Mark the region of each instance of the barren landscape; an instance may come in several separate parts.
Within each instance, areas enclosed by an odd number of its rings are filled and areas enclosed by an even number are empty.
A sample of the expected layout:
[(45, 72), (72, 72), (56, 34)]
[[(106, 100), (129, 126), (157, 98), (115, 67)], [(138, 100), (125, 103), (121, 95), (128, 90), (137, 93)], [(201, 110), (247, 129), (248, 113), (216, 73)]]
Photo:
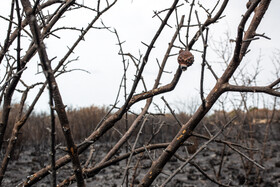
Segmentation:
[(43, 187), (75, 186), (82, 187), (88, 186), (157, 187), (197, 186), (198, 187), (227, 186), (280, 187), (280, 86), (279, 11), (280, 0), (251, 0), (241, 1), (219, 0), (208, 1), (188, 0), (142, 0), (135, 1), (105, 0), (13, 0), (1, 2), (0, 15), (0, 186), (11, 187), (17, 186), (24, 187), (34, 186)]
[[(252, 135), (250, 142), (245, 142), (245, 144), (252, 143), (253, 146), (251, 154), (247, 149), (238, 148), (241, 152), (247, 155), (251, 155), (251, 158), (264, 167), (264, 170), (259, 168), (244, 157), (229, 148), (224, 148), (224, 144), (213, 142), (193, 159), (192, 162), (198, 165), (207, 175), (216, 180), (218, 171), (220, 172), (219, 181), (230, 186), (239, 186), (243, 185), (247, 186), (278, 187), (280, 184), (280, 135), (279, 137), (280, 128), (279, 124), (270, 124), (267, 132), (265, 124), (253, 125), (251, 136)], [(25, 181), (27, 177), (31, 177), (34, 173), (50, 163), (49, 160), (47, 147), (36, 147), (29, 146), (24, 148), (23, 147), (21, 152), (16, 159), (12, 161), (7, 170), (3, 185), (8, 187), (21, 186), (21, 183)], [(195, 167), (191, 163), (182, 169), (172, 180), (167, 186), (174, 187), (202, 187), (219, 186), (212, 182)], [(87, 186), (120, 186), (123, 178), (123, 174), (126, 166), (126, 161), (124, 160), (102, 170), (93, 178), (86, 179)], [(225, 136), (221, 135), (215, 140), (224, 140), (239, 143), (244, 145), (244, 141), (240, 141), (240, 136), (245, 136), (250, 130), (248, 126), (242, 127), (238, 125), (234, 125), (230, 127), (231, 134)], [(159, 185), (175, 170), (183, 163), (178, 158), (173, 157), (164, 169), (163, 174), (156, 180), (154, 185)], [(90, 162), (90, 166), (95, 163), (101, 160), (112, 146), (107, 143), (99, 143), (94, 146), (94, 151)], [(73, 174), (71, 164), (68, 164), (57, 171), (58, 181), (62, 182), (69, 175)], [(147, 155), (140, 162), (138, 167), (147, 172), (152, 162)], [(50, 186), (50, 175), (35, 185), (39, 187), (46, 187)], [(133, 184), (139, 184), (139, 180), (143, 177), (143, 173), (137, 173)], [(82, 164), (85, 164), (88, 158), (90, 151), (80, 157)], [(185, 149), (182, 147), (177, 154), (187, 158)], [(150, 153), (156, 158), (163, 149)], [(66, 153), (58, 150), (57, 155), (60, 156)], [(199, 145), (200, 146), (206, 141), (201, 139)], [(223, 167), (221, 171), (219, 171), (221, 164), (221, 159)], [(132, 164), (135, 165), (137, 156)], [(133, 168), (131, 168), (131, 176), (133, 172)], [(77, 186), (75, 183), (69, 186)], [(225, 130), (225, 135), (229, 132)], [(126, 153), (118, 153), (121, 155)]]

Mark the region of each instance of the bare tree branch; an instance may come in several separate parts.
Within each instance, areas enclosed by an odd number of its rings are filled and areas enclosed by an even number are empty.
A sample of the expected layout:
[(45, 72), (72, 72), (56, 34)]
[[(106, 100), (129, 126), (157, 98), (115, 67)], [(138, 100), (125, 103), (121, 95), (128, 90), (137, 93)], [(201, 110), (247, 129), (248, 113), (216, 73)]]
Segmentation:
[(184, 167), (199, 153), (204, 149), (206, 148), (208, 144), (212, 142), (215, 138), (219, 136), (228, 125), (232, 123), (233, 119), (234, 121), (236, 117), (233, 118), (226, 124), (213, 136), (206, 142), (191, 156), (179, 167), (167, 178), (161, 186), (162, 187), (166, 186), (167, 183)]
[[(200, 106), (196, 112), (188, 122), (182, 126), (180, 130), (177, 135), (170, 144), (161, 155), (158, 160), (154, 162), (152, 166), (142, 180), (139, 186), (149, 186), (153, 181), (160, 173), (164, 166), (167, 162), (174, 154), (179, 147), (179, 145), (187, 139), (191, 134), (194, 129), (201, 120), (210, 109), (220, 96), (220, 95), (226, 91), (223, 87), (224, 84), (227, 83), (240, 63), (241, 58), (240, 57), (241, 46), (243, 34), (244, 26), (252, 12), (253, 12), (253, 8), (257, 6), (258, 2), (250, 7), (243, 17), (239, 25), (234, 55), (231, 62), (220, 79), (219, 79), (214, 87), (207, 96), (206, 101), (205, 107)], [(256, 10), (261, 12), (261, 17), (263, 16), (270, 2), (269, 0), (263, 4), (267, 6), (261, 6)], [(222, 13), (228, 1), (224, 1), (224, 3), (216, 15), (213, 19), (209, 19), (214, 23), (214, 18), (219, 19), (219, 17)], [(255, 23), (251, 21), (251, 25), (257, 25), (249, 32), (254, 32), (259, 24), (259, 22)], [(206, 24), (202, 25), (202, 29), (205, 29)], [(198, 31), (196, 35), (199, 35), (200, 31)], [(191, 43), (195, 41), (192, 39)], [(246, 41), (246, 48), (248, 47)], [(255, 16), (259, 14), (255, 13)], [(190, 48), (193, 45), (189, 45)], [(205, 23), (209, 22), (207, 20)]]
[[(78, 156), (77, 152), (77, 148), (74, 142), (71, 132), (68, 119), (58, 86), (56, 82), (55, 77), (48, 58), (45, 46), (42, 40), (43, 38), (40, 31), (36, 21), (36, 18), (30, 4), (29, 0), (21, 0), (30, 28), (33, 35), (34, 41), (36, 45), (39, 55), (42, 67), (43, 67), (50, 91), (51, 96), (50, 97), (52, 101), (52, 97), (55, 104), (55, 108), (59, 118), (61, 127), (63, 131), (67, 144), (68, 151), (72, 161), (73, 165), (73, 169), (77, 180), (78, 186), (83, 187), (85, 185), (82, 174), (82, 170)], [(54, 119), (52, 117), (52, 122)]]

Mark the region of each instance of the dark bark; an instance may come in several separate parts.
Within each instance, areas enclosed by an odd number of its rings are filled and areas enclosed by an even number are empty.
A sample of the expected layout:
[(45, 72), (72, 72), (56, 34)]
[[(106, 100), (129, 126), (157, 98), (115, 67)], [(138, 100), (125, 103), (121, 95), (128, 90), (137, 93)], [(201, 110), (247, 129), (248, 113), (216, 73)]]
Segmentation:
[(84, 179), (83, 180), (82, 170), (79, 159), (76, 146), (73, 139), (69, 123), (63, 102), (60, 93), (52, 68), (51, 69), (49, 58), (48, 58), (45, 46), (43, 42), (43, 38), (38, 25), (35, 17), (34, 12), (29, 1), (27, 0), (21, 0), (24, 11), (33, 36), (33, 39), (37, 49), (39, 56), (48, 84), (49, 88), (52, 90), (53, 96), (52, 95), (55, 105), (55, 109), (57, 113), (63, 133), (65, 137), (67, 143), (68, 153), (72, 159), (73, 168), (76, 178), (78, 186), (82, 187), (85, 186)]
[[(243, 38), (243, 34), (245, 25), (249, 17), (255, 9), (260, 1), (255, 1), (251, 6), (245, 14), (242, 19), (238, 27), (238, 31), (234, 55), (229, 65), (222, 76), (217, 82), (214, 88), (210, 92), (207, 97), (205, 107), (201, 105), (189, 121), (185, 124), (182, 127), (176, 136), (169, 145), (164, 151), (161, 155), (152, 165), (152, 166), (142, 180), (139, 186), (150, 186), (155, 179), (161, 172), (165, 165), (175, 153), (182, 143), (188, 139), (193, 131), (199, 123), (211, 108), (220, 96), (226, 91), (225, 87), (235, 71), (239, 65), (243, 57), (239, 55), (244, 55), (243, 51), (246, 51), (249, 45), (243, 43), (244, 39), (245, 40), (252, 35), (248, 34)], [(258, 17), (259, 21), (263, 16), (269, 6), (270, 0), (264, 0), (258, 8), (252, 21), (249, 28), (253, 28), (247, 31), (254, 34), (260, 22), (255, 22), (255, 17)]]

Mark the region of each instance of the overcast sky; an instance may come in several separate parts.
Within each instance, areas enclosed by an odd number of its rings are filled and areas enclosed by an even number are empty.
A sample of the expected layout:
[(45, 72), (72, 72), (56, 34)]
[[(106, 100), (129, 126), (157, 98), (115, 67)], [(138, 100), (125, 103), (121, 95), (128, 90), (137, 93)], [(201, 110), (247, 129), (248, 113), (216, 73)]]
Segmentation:
[[(117, 39), (115, 35), (105, 30), (92, 30), (86, 35), (85, 39), (76, 49), (69, 59), (74, 59), (79, 57), (79, 60), (70, 64), (68, 68), (78, 68), (87, 70), (89, 74), (82, 71), (77, 71), (66, 74), (58, 78), (59, 85), (63, 98), (64, 103), (69, 106), (78, 107), (83, 107), (92, 105), (107, 106), (114, 103), (115, 99), (123, 73), (122, 57), (118, 55), (119, 47), (116, 45)], [(109, 27), (117, 30), (121, 41), (126, 41), (123, 45), (123, 49), (125, 53), (130, 53), (137, 57), (144, 54), (146, 48), (141, 42), (149, 44), (160, 24), (159, 18), (152, 18), (154, 10), (160, 11), (171, 6), (173, 0), (119, 0), (114, 7), (107, 12), (102, 18), (103, 22)], [(272, 61), (273, 53), (280, 48), (279, 44), (280, 38), (279, 34), (280, 2), (276, 0), (273, 0), (258, 30), (260, 34), (264, 33), (271, 38), (271, 40), (261, 39), (253, 42), (251, 46), (252, 51), (245, 57), (242, 63), (248, 63), (247, 67), (248, 72), (252, 71), (260, 54), (262, 60), (260, 64), (262, 71), (259, 81), (261, 85), (272, 79), (273, 66)], [(235, 39), (237, 27), (242, 15), (246, 9), (246, 1), (241, 1), (231, 0), (224, 14), (222, 14), (227, 16), (209, 28), (210, 35), (209, 51), (207, 59), (212, 65), (217, 74), (221, 76), (222, 68), (220, 61), (215, 54), (214, 45), (226, 38), (226, 33), (233, 39)], [(177, 86), (173, 92), (165, 94), (165, 98), (173, 105), (183, 110), (188, 110), (187, 106), (193, 101), (199, 102), (199, 87), (201, 63), (201, 54), (194, 52), (195, 60), (194, 65), (184, 72)], [(172, 28), (167, 27), (155, 45), (155, 50), (152, 51), (144, 76), (148, 89), (151, 89), (157, 74), (158, 70), (156, 59), (161, 61), (175, 30), (175, 16), (173, 16), (168, 23)], [(63, 56), (67, 50), (78, 37), (78, 33), (73, 31), (57, 33), (62, 39), (50, 38), (46, 43), (48, 54), (50, 59), (57, 56), (57, 61)], [(94, 17), (91, 13), (77, 10), (67, 14), (67, 17), (59, 24), (67, 26), (87, 27), (88, 22)], [(34, 58), (30, 63), (28, 67), (28, 72), (23, 75), (27, 83), (31, 83), (35, 80), (40, 80), (43, 76), (37, 74), (37, 62)], [(164, 85), (170, 82), (178, 66), (176, 56), (168, 60), (166, 71), (173, 72), (170, 74), (165, 74), (161, 82)], [(38, 103), (37, 110), (48, 110), (48, 97), (46, 92), (42, 97)], [(7, 1), (1, 2), (0, 13), (3, 17), (9, 15), (10, 4)], [(215, 81), (209, 72), (207, 72), (205, 86), (206, 92), (214, 85)], [(128, 92), (134, 76), (135, 70), (131, 61), (130, 61), (128, 76)], [(3, 45), (3, 39), (6, 35), (7, 26), (6, 21), (0, 20), (1, 28), (0, 43)], [(205, 19), (205, 14), (197, 4), (194, 8), (199, 12), (199, 18), (202, 23)], [(216, 1), (199, 1), (202, 3), (208, 2), (204, 6), (211, 9)], [(179, 9), (180, 14), (185, 13), (187, 20), (188, 12), (188, 5)], [(159, 95), (155, 100), (158, 105), (163, 105)], [(0, 75), (2, 77), (5, 69), (1, 63)], [(195, 48), (202, 50), (202, 44), (196, 44)], [(30, 100), (36, 94), (35, 90), (30, 95)], [(191, 33), (197, 32), (197, 28), (191, 28)], [(144, 87), (140, 86), (138, 92), (142, 91)], [(138, 109), (144, 106), (143, 104), (137, 105)], [(95, 26), (102, 26), (99, 21)], [(196, 19), (193, 19), (193, 23), (196, 24)], [(179, 51), (173, 50), (172, 53), (176, 53)], [(124, 98), (121, 96), (120, 101)]]

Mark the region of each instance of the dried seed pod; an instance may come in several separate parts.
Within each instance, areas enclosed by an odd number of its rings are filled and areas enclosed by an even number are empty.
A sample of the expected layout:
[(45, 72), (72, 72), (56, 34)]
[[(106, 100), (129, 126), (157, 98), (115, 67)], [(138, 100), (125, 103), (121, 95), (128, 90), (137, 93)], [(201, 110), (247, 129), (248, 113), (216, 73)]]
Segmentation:
[(186, 50), (180, 50), (178, 58), (178, 62), (182, 70), (185, 71), (187, 68), (188, 67), (192, 65), (194, 61), (194, 57), (190, 51)]

